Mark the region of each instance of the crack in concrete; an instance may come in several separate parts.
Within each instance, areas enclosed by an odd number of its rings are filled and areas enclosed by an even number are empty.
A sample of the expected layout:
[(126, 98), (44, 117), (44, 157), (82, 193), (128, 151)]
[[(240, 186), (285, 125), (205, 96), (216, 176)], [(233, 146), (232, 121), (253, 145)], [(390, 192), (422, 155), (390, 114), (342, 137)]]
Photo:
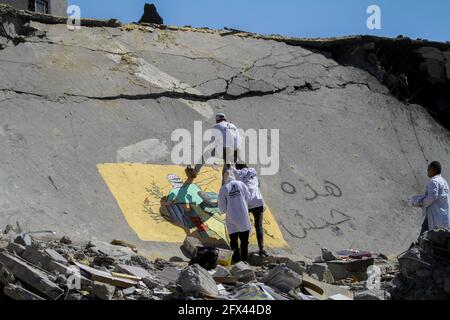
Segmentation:
[(12, 89), (0, 89), (3, 92), (12, 92), (21, 95), (29, 95), (41, 98), (53, 100), (66, 99), (67, 97), (82, 98), (93, 100), (107, 101), (124, 99), (125, 100), (156, 100), (162, 98), (183, 99), (192, 101), (205, 102), (212, 100), (238, 100), (250, 97), (259, 97), (278, 94), (287, 91), (313, 91), (317, 90), (309, 82), (301, 86), (289, 86), (269, 91), (250, 90), (238, 95), (232, 95), (224, 91), (208, 95), (199, 95), (185, 92), (167, 91), (157, 93), (137, 94), (121, 94), (110, 96), (92, 96), (66, 93), (62, 95), (49, 95)]

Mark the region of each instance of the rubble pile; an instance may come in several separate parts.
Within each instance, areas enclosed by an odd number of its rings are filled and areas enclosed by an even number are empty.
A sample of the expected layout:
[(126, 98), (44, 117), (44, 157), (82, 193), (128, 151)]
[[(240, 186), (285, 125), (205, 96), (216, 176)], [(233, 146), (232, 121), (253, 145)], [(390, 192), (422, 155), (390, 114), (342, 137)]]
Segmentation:
[[(110, 243), (92, 241), (82, 244), (73, 242), (68, 238), (38, 238), (8, 225), (0, 236), (0, 299), (29, 300), (186, 300), (212, 299), (235, 300), (316, 300), (387, 299), (390, 297), (382, 287), (378, 291), (368, 290), (368, 266), (375, 265), (384, 266), (384, 274), (393, 273), (392, 264), (382, 257), (355, 251), (348, 251), (346, 256), (335, 254), (326, 249), (322, 249), (322, 256), (313, 261), (297, 261), (284, 257), (251, 255), (248, 262), (240, 262), (233, 265), (215, 265), (211, 270), (207, 270), (199, 264), (177, 259), (177, 262), (169, 262), (162, 259), (151, 261), (139, 254), (136, 247), (123, 241), (115, 240)], [(184, 247), (194, 255), (196, 250), (192, 246), (190, 241), (185, 241)]]
[(435, 229), (428, 232), (421, 236), (418, 242), (413, 244), (407, 252), (399, 256), (399, 272), (392, 281), (390, 291), (393, 299), (410, 300), (446, 300), (450, 299), (450, 231), (445, 229)]

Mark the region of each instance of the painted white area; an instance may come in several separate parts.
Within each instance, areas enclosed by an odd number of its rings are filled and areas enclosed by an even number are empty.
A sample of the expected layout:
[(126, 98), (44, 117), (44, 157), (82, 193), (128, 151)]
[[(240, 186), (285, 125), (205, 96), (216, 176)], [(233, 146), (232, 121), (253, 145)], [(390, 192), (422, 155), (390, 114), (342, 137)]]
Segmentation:
[(156, 161), (164, 159), (169, 153), (167, 146), (162, 142), (157, 139), (147, 139), (132, 145), (122, 148), (117, 151), (117, 162), (120, 163), (126, 162), (133, 163), (153, 163)]
[(214, 112), (212, 108), (208, 103), (204, 102), (194, 101), (183, 99), (179, 99), (179, 101), (183, 103), (197, 112), (204, 117), (208, 119), (210, 119), (214, 116)]
[[(134, 61), (137, 67), (135, 74), (137, 77), (146, 81), (153, 85), (168, 91), (197, 95), (201, 96), (203, 94), (198, 90), (170, 75), (162, 71), (142, 58), (133, 58)], [(178, 99), (190, 108), (194, 110), (204, 117), (208, 119), (212, 118), (214, 113), (213, 109), (208, 103), (196, 101), (190, 101), (183, 99)]]

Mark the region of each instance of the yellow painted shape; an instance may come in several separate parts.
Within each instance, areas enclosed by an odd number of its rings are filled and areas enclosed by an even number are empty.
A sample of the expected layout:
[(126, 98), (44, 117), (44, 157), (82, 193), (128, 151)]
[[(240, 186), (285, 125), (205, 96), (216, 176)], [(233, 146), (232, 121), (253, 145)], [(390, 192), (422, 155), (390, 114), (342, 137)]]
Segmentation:
[[(101, 164), (97, 166), (100, 173), (116, 200), (128, 224), (136, 233), (141, 240), (146, 241), (177, 243), (183, 242), (187, 234), (195, 230), (185, 230), (166, 220), (160, 215), (160, 200), (163, 196), (167, 196), (173, 188), (167, 177), (170, 173), (177, 175), (184, 181), (186, 180), (185, 167), (181, 166), (126, 163), (117, 163), (113, 164)], [(287, 247), (279, 227), (269, 208), (267, 208), (264, 214), (265, 243), (266, 247)], [(203, 192), (214, 192), (218, 195), (221, 185), (221, 169), (204, 167), (193, 183), (198, 185)], [(251, 244), (256, 244), (256, 236), (254, 231), (250, 240)]]

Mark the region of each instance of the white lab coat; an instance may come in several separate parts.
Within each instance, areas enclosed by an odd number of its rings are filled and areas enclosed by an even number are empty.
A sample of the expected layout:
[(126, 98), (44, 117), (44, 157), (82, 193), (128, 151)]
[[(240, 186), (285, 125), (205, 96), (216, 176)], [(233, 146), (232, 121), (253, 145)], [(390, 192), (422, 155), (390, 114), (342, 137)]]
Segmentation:
[(264, 207), (265, 204), (259, 188), (259, 182), (255, 168), (245, 168), (241, 170), (236, 170), (238, 169), (233, 168), (233, 173), (236, 178), (236, 180), (241, 181), (246, 185), (248, 189), (250, 194), (250, 198), (248, 202), (248, 208), (251, 209), (262, 207)]
[(427, 216), (429, 226), (429, 230), (435, 229), (440, 227), (450, 229), (450, 197), (449, 186), (446, 180), (440, 175), (431, 178), (427, 185), (426, 194), (422, 196), (417, 196), (413, 198), (413, 205), (417, 205), (421, 206), (423, 211)]
[(237, 181), (233, 178), (229, 178), (221, 188), (219, 194), (218, 204), (220, 210), (226, 214), (226, 224), (229, 234), (241, 232), (251, 231), (251, 225), (247, 203), (250, 197), (248, 189), (243, 182)]
[(241, 140), (237, 127), (234, 124), (224, 121), (213, 126), (212, 129), (217, 129), (221, 137), (217, 137), (218, 140), (215, 139), (215, 136), (212, 137), (211, 142), (215, 142), (216, 146), (224, 148), (231, 149), (235, 151), (240, 148)]

